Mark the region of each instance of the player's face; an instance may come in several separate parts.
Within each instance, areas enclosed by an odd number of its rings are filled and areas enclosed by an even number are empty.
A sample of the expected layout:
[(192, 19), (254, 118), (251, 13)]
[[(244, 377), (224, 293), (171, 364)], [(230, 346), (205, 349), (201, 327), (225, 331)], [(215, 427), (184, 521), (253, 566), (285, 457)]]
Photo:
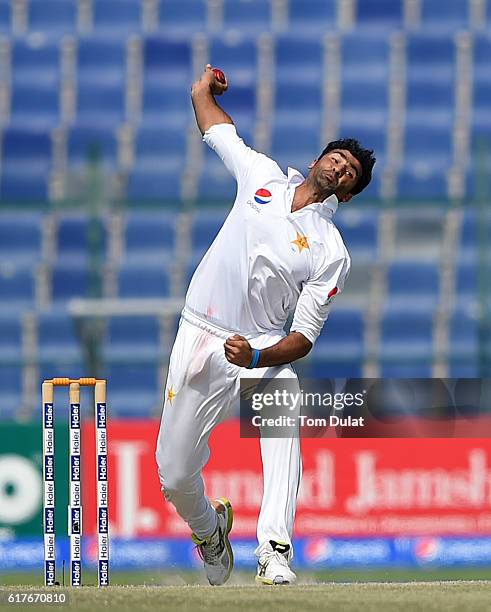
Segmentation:
[(311, 168), (311, 174), (318, 188), (321, 193), (335, 193), (340, 201), (345, 201), (349, 200), (351, 191), (356, 184), (362, 173), (362, 168), (360, 163), (349, 151), (342, 149), (334, 149), (316, 161)]

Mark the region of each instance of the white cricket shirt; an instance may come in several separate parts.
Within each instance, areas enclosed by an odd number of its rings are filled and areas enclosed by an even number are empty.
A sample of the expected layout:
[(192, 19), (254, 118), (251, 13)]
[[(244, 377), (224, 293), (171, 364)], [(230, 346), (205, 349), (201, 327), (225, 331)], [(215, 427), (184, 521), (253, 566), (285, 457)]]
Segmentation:
[(204, 133), (203, 140), (218, 154), (237, 181), (237, 195), (233, 206), (220, 231), (194, 273), (186, 297), (186, 308), (198, 316), (224, 328), (246, 336), (282, 330), (291, 311), (295, 311), (291, 331), (298, 331), (314, 344), (328, 315), (332, 298), (342, 290), (350, 268), (350, 257), (340, 235), (331, 218), (338, 205), (337, 197), (333, 194), (323, 202), (311, 204), (295, 212), (291, 212), (295, 188), (305, 180), (299, 171), (289, 168), (287, 177), (272, 159), (249, 148), (237, 134), (235, 126), (230, 124), (216, 124)]

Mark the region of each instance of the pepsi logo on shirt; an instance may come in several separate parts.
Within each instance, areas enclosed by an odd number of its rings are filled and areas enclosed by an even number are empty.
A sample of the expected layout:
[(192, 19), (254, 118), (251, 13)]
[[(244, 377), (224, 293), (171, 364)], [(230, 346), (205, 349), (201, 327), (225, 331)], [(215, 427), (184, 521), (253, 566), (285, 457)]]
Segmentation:
[(254, 199), (256, 203), (261, 204), (268, 204), (270, 203), (272, 199), (272, 195), (270, 191), (266, 189), (262, 188), (260, 188), (255, 192)]

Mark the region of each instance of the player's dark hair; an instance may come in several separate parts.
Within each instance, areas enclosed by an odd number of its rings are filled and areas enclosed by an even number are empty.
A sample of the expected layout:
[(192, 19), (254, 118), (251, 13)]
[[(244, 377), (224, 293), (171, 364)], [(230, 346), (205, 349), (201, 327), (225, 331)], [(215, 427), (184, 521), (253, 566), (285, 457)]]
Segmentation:
[(348, 138), (330, 142), (322, 152), (318, 159), (321, 158), (329, 152), (336, 149), (343, 149), (348, 151), (360, 162), (362, 169), (362, 173), (357, 182), (350, 193), (357, 196), (370, 183), (372, 176), (372, 170), (377, 158), (373, 156), (374, 151), (369, 149), (364, 149), (356, 139)]

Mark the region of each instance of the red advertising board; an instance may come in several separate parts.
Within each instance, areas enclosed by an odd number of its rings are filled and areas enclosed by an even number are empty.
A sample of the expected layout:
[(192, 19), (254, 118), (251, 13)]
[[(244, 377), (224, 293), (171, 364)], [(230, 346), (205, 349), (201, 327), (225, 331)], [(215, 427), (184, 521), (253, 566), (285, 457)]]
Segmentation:
[[(424, 534), (447, 535), (491, 534), (491, 439), (439, 439), (302, 439), (302, 451), (304, 472), (297, 513), (296, 535), (420, 535)], [(108, 424), (110, 510), (112, 534), (122, 537), (154, 536), (163, 537), (187, 535), (189, 530), (160, 492), (155, 456), (155, 447), (159, 424), (156, 420), (134, 421), (114, 421)], [(234, 506), (234, 534), (253, 538), (262, 495), (261, 461), (258, 439), (240, 439), (238, 420), (220, 424), (211, 437), (211, 458), (204, 473), (208, 496), (229, 496)], [(93, 424), (87, 422), (84, 427), (84, 532), (95, 533), (95, 473)]]

